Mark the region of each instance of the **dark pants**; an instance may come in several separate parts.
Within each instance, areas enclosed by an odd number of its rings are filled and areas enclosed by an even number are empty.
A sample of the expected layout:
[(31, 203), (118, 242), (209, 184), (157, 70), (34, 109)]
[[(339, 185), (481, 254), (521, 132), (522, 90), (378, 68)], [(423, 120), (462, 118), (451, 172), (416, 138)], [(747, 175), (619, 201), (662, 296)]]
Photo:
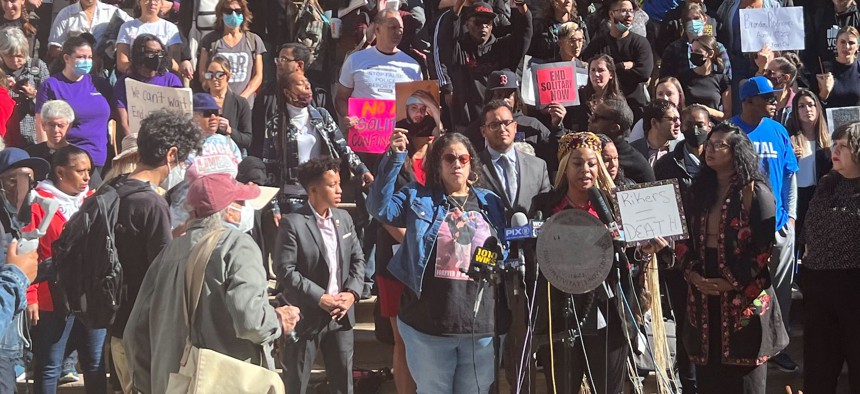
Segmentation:
[(78, 350), (81, 368), (84, 374), (87, 394), (106, 394), (106, 377), (103, 356), (103, 350), (105, 342), (106, 329), (89, 329), (72, 317), (67, 318), (65, 314), (45, 311), (40, 311), (40, 321), (31, 331), (32, 335), (35, 361), (34, 380), (35, 393), (56, 393), (58, 380), (66, 353), (67, 342), (71, 341), (72, 347)]
[(796, 256), (800, 257), (803, 256), (804, 246), (800, 242), (799, 237), (804, 227), (806, 214), (808, 210), (810, 202), (815, 192), (816, 186), (811, 186), (807, 187), (799, 187), (797, 190), (798, 194), (797, 209), (797, 217), (795, 225), (795, 250)]
[(826, 393), (831, 394), (836, 393), (837, 382), (842, 370), (843, 363), (847, 362), (850, 392), (855, 393), (860, 392), (860, 316), (857, 312), (860, 308), (860, 270), (818, 270), (802, 269), (803, 280), (802, 285), (804, 309), (804, 393), (813, 394)]
[(352, 370), (354, 334), (352, 328), (346, 329), (334, 319), (312, 339), (302, 339), (295, 343), (286, 344), (282, 353), (281, 360), (283, 367), (283, 378), (287, 393), (307, 393), (311, 369), (315, 360), (318, 348), (322, 351), (328, 385), (330, 393), (348, 394), (353, 392)]
[[(709, 328), (710, 336), (708, 351), (708, 364), (697, 366), (696, 373), (698, 390), (698, 394), (766, 394), (767, 363), (757, 366), (740, 366), (723, 364), (721, 358), (722, 343), (720, 339), (722, 330), (720, 324), (711, 324)], [(708, 306), (709, 322), (722, 322), (719, 296), (708, 296)], [(709, 250), (707, 264), (716, 264), (716, 255)]]
[(0, 357), (0, 394), (11, 394), (16, 392), (16, 376), (14, 368), (16, 360), (13, 358)]
[[(623, 392), (624, 382), (628, 381), (626, 370), (626, 363), (629, 353), (622, 327), (623, 323), (615, 312), (605, 314), (607, 327), (597, 331), (597, 335), (585, 335), (575, 342), (574, 348), (570, 352), (571, 358), (567, 357), (564, 345), (557, 341), (554, 345), (556, 383), (560, 386), (557, 392), (565, 394), (570, 393), (578, 393), (584, 376), (587, 377), (590, 369), (590, 379), (593, 378), (592, 394), (617, 394)], [(547, 393), (556, 392), (553, 388), (551, 361), (549, 347), (547, 346), (538, 351), (538, 358), (543, 366), (547, 385)], [(569, 386), (569, 392), (563, 386), (566, 373)], [(559, 330), (554, 327), (554, 332)], [(591, 313), (597, 313), (596, 309)], [(588, 360), (586, 364), (585, 354)]]
[(681, 270), (677, 269), (661, 269), (659, 275), (665, 286), (666, 293), (668, 297), (672, 315), (676, 324), (676, 365), (678, 369), (678, 376), (681, 381), (682, 389), (682, 393), (696, 393), (696, 379), (695, 366), (689, 359), (688, 354), (681, 338), (683, 338), (683, 330), (686, 326), (687, 302), (688, 285)]
[(49, 3), (43, 2), (35, 11), (35, 12), (39, 19), (36, 35), (36, 38), (39, 43), (39, 48), (38, 50), (39, 58), (47, 63), (49, 63), (47, 56), (49, 47), (48, 40), (52, 25), (53, 9), (53, 3)]

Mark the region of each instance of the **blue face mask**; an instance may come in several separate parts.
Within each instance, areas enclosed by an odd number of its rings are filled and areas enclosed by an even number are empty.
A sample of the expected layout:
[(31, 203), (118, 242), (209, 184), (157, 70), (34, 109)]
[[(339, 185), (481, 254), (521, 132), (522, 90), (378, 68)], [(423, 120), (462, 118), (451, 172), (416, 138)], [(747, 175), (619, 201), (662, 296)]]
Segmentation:
[(615, 25), (617, 29), (619, 32), (624, 33), (628, 31), (632, 26), (633, 25), (629, 26), (619, 21), (616, 21)]
[(704, 30), (705, 23), (700, 20), (691, 20), (685, 23), (685, 28), (686, 32), (696, 37), (701, 36)]
[(77, 76), (82, 76), (90, 73), (93, 63), (92, 59), (75, 59), (74, 67), (74, 71)]
[(226, 26), (232, 28), (236, 28), (242, 25), (244, 19), (244, 15), (240, 14), (232, 13), (223, 15), (223, 21)]

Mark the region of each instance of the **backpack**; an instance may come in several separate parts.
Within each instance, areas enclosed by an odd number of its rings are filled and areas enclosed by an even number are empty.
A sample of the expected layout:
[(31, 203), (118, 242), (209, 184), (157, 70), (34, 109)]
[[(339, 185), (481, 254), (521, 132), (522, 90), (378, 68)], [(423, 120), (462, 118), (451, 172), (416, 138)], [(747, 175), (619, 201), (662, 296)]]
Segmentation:
[(288, 31), (288, 36), (286, 42), (292, 42), (301, 43), (309, 48), (311, 55), (310, 62), (305, 67), (310, 70), (323, 71), (326, 51), (330, 42), (330, 20), (325, 16), (322, 8), (317, 0), (302, 0), (300, 1), (290, 1), (287, 12), (288, 20), (292, 20), (291, 28)]
[(116, 247), (114, 229), (116, 225), (121, 198), (139, 191), (135, 190), (119, 193), (112, 183), (106, 183), (93, 195), (86, 199), (79, 210), (67, 221), (59, 238), (52, 243), (53, 258), (57, 263), (57, 281), (66, 298), (65, 303), (68, 311), (74, 314), (87, 327), (91, 329), (111, 327), (121, 302), (124, 297), (123, 274)]

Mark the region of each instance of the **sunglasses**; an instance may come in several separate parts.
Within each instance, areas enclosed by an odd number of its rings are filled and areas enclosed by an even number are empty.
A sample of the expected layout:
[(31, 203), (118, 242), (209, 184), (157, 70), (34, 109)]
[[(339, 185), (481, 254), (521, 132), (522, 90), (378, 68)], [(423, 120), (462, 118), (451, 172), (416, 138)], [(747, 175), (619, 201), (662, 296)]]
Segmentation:
[(217, 110), (205, 110), (201, 111), (201, 113), (204, 118), (208, 118), (212, 116), (217, 116), (219, 115), (219, 111)]
[(449, 165), (453, 165), (457, 160), (463, 166), (470, 162), (471, 158), (470, 154), (463, 154), (458, 156), (450, 153), (447, 153), (442, 156), (443, 161), (449, 164)]
[(222, 71), (218, 71), (220, 72), (205, 72), (204, 74), (204, 78), (208, 80), (215, 79), (221, 79), (225, 77), (226, 73)]
[(165, 53), (163, 52), (153, 53), (149, 52), (151, 53), (144, 53), (144, 57), (147, 58), (163, 58), (165, 57)]
[(240, 8), (227, 8), (229, 9), (224, 9), (222, 12), (223, 15), (228, 15), (232, 14), (239, 15), (243, 15), (243, 10)]
[(757, 96), (758, 97), (770, 104), (775, 104), (778, 102), (777, 98), (775, 94), (769, 93), (771, 94), (768, 94)]

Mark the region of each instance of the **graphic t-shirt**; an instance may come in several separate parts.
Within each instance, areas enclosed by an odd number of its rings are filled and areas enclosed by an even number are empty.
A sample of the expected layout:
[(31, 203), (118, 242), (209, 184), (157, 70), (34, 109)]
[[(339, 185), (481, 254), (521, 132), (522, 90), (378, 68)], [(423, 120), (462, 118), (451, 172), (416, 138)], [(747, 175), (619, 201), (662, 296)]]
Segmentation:
[(464, 202), (464, 197), (454, 197), (455, 202), (451, 203), (437, 235), (436, 241), (424, 273), (421, 299), (410, 290), (405, 288), (401, 302), (400, 320), (419, 331), (429, 335), (448, 336), (470, 335), (483, 336), (492, 335), (495, 324), (494, 301), (493, 290), (487, 284), (482, 296), (477, 317), (473, 319), (473, 307), (481, 286), (459, 270), (468, 269), (474, 253), (495, 231), (480, 210), (476, 196), (472, 193), (465, 202), (463, 209), (459, 208)]
[[(229, 46), (224, 40), (221, 32), (213, 31), (205, 36), (200, 43), (200, 47), (210, 51), (208, 59), (212, 59), (216, 55), (221, 55), (225, 57), (230, 61), (232, 76), (228, 82), (230, 90), (237, 95), (240, 95), (246, 88), (250, 81), (255, 63), (256, 56), (261, 55), (266, 52), (265, 44), (259, 36), (246, 32), (241, 40), (234, 46)], [(253, 108), (255, 95), (253, 95), (248, 98), (249, 105)], [(250, 38), (255, 40), (255, 50), (251, 51)], [(214, 42), (214, 53), (210, 50), (213, 48), (213, 40)]]
[(401, 51), (391, 54), (385, 54), (373, 47), (350, 54), (345, 60), (342, 67), (339, 83), (345, 87), (353, 89), (352, 97), (388, 100), (395, 100), (395, 83), (406, 82), (418, 81), (422, 79), (420, 67), (416, 61)]

